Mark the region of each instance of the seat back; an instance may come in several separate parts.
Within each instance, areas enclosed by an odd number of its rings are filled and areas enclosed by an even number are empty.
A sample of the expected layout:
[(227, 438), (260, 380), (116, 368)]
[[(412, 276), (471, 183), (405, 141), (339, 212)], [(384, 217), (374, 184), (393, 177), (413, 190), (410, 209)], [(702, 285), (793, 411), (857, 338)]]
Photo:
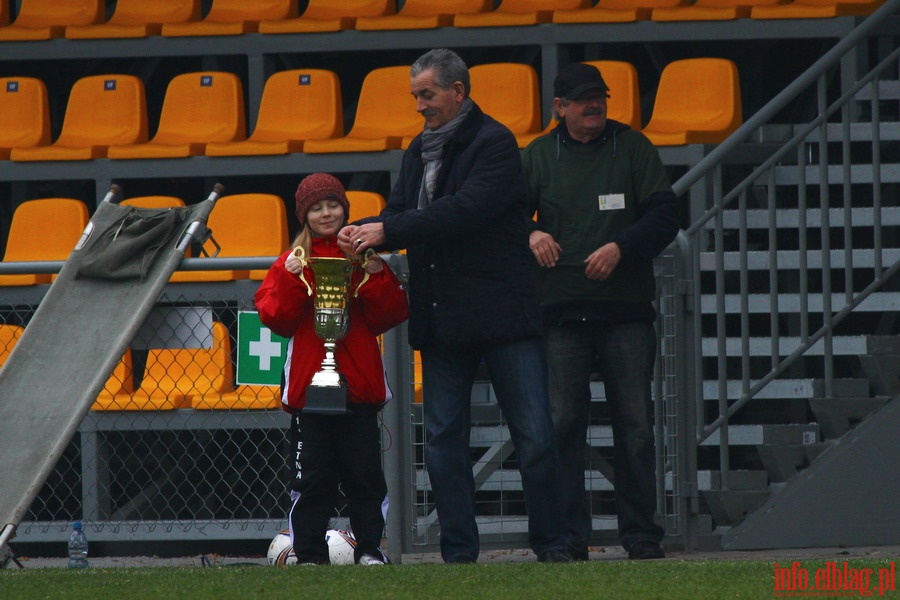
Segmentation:
[(148, 353), (145, 367), (139, 390), (150, 398), (180, 398), (180, 407), (189, 405), (191, 396), (212, 392), (221, 393), (232, 389), (234, 380), (232, 360), (230, 335), (226, 326), (220, 322), (214, 322), (212, 328), (212, 348), (202, 348), (150, 349)]
[(179, 75), (173, 78), (167, 87), (160, 116), (158, 129), (152, 142), (166, 144), (182, 144), (194, 142), (229, 141), (245, 138), (246, 122), (242, 84), (239, 78), (231, 72), (192, 72)]
[(348, 218), (348, 222), (354, 222), (360, 219), (372, 216), (377, 216), (385, 206), (385, 198), (379, 193), (367, 191), (348, 190), (346, 194), (350, 204), (350, 208)]
[(695, 143), (719, 143), (742, 124), (742, 111), (738, 68), (732, 60), (717, 58), (693, 58), (674, 61), (663, 67), (650, 119), (643, 131), (655, 145), (675, 145)]
[(201, 12), (201, 0), (155, 0), (151, 2), (144, 0), (116, 0), (115, 11), (107, 23), (117, 25), (135, 25), (173, 23), (179, 22), (194, 21), (200, 18)]
[(82, 78), (75, 82), (70, 93), (60, 134), (53, 146), (70, 147), (86, 147), (147, 142), (148, 127), (145, 89), (141, 79), (131, 75), (96, 75)]
[(154, 195), (149, 196), (142, 196), (129, 198), (121, 201), (119, 205), (155, 209), (179, 207), (185, 206), (185, 202), (180, 198), (172, 196)]
[[(80, 238), (89, 220), (89, 213), (86, 205), (79, 200), (64, 198), (47, 198), (23, 202), (15, 209), (8, 234), (6, 249), (3, 260), (7, 262), (32, 261), (53, 261), (66, 260)], [(28, 285), (38, 283), (49, 283), (53, 278), (48, 274), (0, 275), (0, 285)]]
[(410, 135), (416, 135), (422, 131), (423, 119), (416, 111), (410, 93), (410, 75), (409, 66), (393, 66), (374, 69), (365, 76), (359, 96), (354, 123), (348, 136), (364, 138), (399, 137)]
[(37, 28), (98, 23), (105, 17), (106, 9), (106, 0), (67, 0), (63, 2), (56, 0), (22, 0), (18, 15), (13, 23), (14, 27)]
[[(517, 63), (493, 63), (473, 66), (469, 70), (471, 85), (471, 96), (484, 112), (504, 124), (515, 134), (522, 134), (538, 132), (541, 126), (540, 95), (536, 71), (529, 65)], [(421, 118), (418, 123), (421, 129)]]
[(250, 139), (260, 141), (320, 139), (343, 135), (344, 129), (340, 82), (337, 74), (329, 70), (313, 69), (278, 71), (267, 80), (262, 94), (257, 122)]
[(26, 77), (0, 78), (0, 158), (5, 159), (9, 158), (9, 149), (13, 148), (46, 145), (50, 143), (50, 122), (48, 92), (44, 83), (41, 79)]
[(325, 20), (343, 17), (372, 17), (393, 14), (395, 10), (396, 2), (389, 0), (342, 0), (338, 2), (331, 0), (309, 0), (308, 4), (301, 17), (305, 19)]
[[(249, 193), (224, 196), (218, 200), (208, 219), (208, 226), (216, 243), (220, 246), (219, 257), (237, 257), (278, 256), (289, 248), (287, 213), (283, 200), (274, 194)], [(174, 282), (201, 281), (216, 281), (247, 278), (258, 280), (264, 279), (266, 269), (248, 271), (182, 271), (174, 273), (170, 280)], [(207, 250), (211, 255), (215, 245), (207, 241)]]
[(0, 369), (4, 365), (8, 357), (24, 331), (23, 327), (11, 324), (0, 324)]
[(609, 89), (610, 97), (608, 101), (608, 118), (627, 124), (633, 129), (640, 130), (642, 126), (639, 85), (637, 69), (631, 63), (623, 61), (601, 61), (587, 61), (585, 62), (598, 68)]
[(438, 3), (431, 0), (406, 0), (399, 14), (406, 16), (418, 17), (431, 16), (442, 14), (463, 14), (484, 12), (490, 10), (493, 6), (492, 0), (444, 0)]
[(585, 0), (502, 0), (495, 10), (495, 12), (516, 14), (537, 12), (542, 11), (565, 10), (584, 8), (591, 3)]

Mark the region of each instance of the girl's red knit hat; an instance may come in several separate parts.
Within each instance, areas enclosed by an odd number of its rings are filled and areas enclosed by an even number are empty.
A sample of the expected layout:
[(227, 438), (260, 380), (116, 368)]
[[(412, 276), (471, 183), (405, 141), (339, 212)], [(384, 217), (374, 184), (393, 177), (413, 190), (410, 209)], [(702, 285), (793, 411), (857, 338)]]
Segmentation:
[(312, 205), (322, 200), (329, 199), (337, 200), (344, 207), (345, 218), (349, 216), (349, 202), (344, 187), (336, 177), (326, 173), (315, 173), (306, 177), (301, 181), (295, 194), (296, 207), (295, 212), (301, 227), (305, 226), (307, 213)]

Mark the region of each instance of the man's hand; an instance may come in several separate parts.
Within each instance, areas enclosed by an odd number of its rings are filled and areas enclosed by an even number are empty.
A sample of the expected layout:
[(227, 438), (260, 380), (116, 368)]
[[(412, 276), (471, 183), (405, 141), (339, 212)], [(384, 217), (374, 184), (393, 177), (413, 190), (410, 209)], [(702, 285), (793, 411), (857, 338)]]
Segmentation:
[(621, 260), (621, 250), (615, 242), (610, 242), (601, 247), (588, 256), (585, 261), (586, 267), (585, 272), (587, 277), (592, 280), (602, 281), (608, 278), (613, 272)]
[(383, 223), (379, 222), (374, 222), (361, 225), (348, 225), (341, 229), (338, 234), (338, 244), (346, 253), (362, 255), (368, 248), (372, 248), (384, 244), (386, 240)]
[(550, 268), (555, 266), (561, 252), (561, 247), (549, 233), (536, 230), (530, 233), (529, 242), (530, 248), (540, 266), (546, 268)]

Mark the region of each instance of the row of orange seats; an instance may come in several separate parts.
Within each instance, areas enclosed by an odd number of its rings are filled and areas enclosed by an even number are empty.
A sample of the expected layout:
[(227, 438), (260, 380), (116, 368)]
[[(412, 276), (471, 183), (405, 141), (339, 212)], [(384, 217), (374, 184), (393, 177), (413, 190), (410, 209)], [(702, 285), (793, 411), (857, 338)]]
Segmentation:
[[(404, 148), (424, 127), (409, 93), (409, 66), (376, 68), (365, 76), (358, 99), (352, 129), (344, 135), (340, 82), (335, 72), (318, 69), (280, 71), (265, 81), (254, 131), (248, 138), (241, 80), (235, 74), (224, 72), (192, 72), (175, 76), (167, 87), (155, 136), (149, 140), (145, 90), (140, 78), (130, 75), (98, 75), (81, 78), (72, 87), (59, 137), (51, 144), (47, 91), (43, 82), (35, 78), (0, 78), (0, 158), (21, 161), (169, 158), (196, 156), (276, 155), (296, 152), (317, 153), (372, 152)], [(643, 129), (637, 71), (632, 64), (618, 61), (596, 61), (611, 90), (609, 116), (641, 130), (658, 146), (721, 142), (742, 123), (739, 74), (736, 65), (727, 59), (699, 58), (673, 61), (661, 73), (651, 117)], [(531, 66), (518, 63), (491, 63), (471, 67), (472, 98), (487, 112), (509, 127), (523, 147), (543, 132), (538, 75)]]
[[(280, 408), (279, 386), (236, 384), (232, 357), (232, 342), (228, 328), (222, 322), (214, 322), (212, 330), (211, 348), (152, 349), (148, 351), (144, 368), (139, 380), (135, 376), (132, 353), (129, 347), (118, 362), (91, 408), (97, 411), (173, 410), (185, 408), (200, 410), (252, 410)], [(0, 324), (0, 366), (1, 368), (24, 331), (23, 327), (11, 324)], [(413, 365), (414, 379), (414, 401), (421, 403), (422, 388), (421, 379), (421, 358), (416, 351)]]
[[(208, 226), (220, 248), (218, 258), (279, 256), (290, 244), (285, 202), (277, 195), (257, 193), (224, 196), (218, 200), (208, 220)], [(82, 201), (69, 198), (44, 198), (23, 202), (14, 210), (2, 262), (65, 261), (78, 241), (88, 222), (90, 212)], [(203, 282), (247, 279), (262, 280), (266, 270), (245, 270), (178, 271), (171, 276), (170, 282)], [(347, 191), (351, 206), (350, 219), (354, 220), (379, 213), (384, 205), (384, 198), (377, 192)], [(183, 199), (170, 196), (144, 196), (123, 200), (120, 204), (149, 208), (184, 207)], [(56, 276), (47, 274), (0, 275), (0, 286), (19, 286), (51, 283)], [(207, 253), (214, 254), (214, 243), (207, 241)]]
[(43, 40), (61, 37), (73, 39), (136, 38), (159, 35), (168, 37), (238, 35), (254, 32), (265, 34), (335, 32), (349, 29), (373, 30), (427, 29), (451, 26), (460, 28), (533, 25), (541, 23), (617, 23), (645, 20), (665, 21), (724, 20), (749, 17), (758, 19), (817, 18), (871, 14), (884, 0), (598, 0), (502, 0), (495, 9), (492, 0), (405, 0), (398, 12), (396, 0), (310, 0), (300, 15), (297, 0), (213, 0), (209, 12), (201, 18), (201, 0), (116, 0), (114, 13), (106, 20), (106, 0), (22, 0), (18, 16), (12, 21), (8, 0), (0, 1), (0, 41)]

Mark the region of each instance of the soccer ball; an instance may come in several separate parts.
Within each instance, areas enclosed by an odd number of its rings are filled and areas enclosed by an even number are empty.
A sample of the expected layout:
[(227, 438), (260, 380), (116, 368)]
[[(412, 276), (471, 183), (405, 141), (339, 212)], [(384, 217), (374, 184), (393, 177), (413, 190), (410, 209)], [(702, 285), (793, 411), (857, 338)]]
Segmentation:
[(287, 565), (296, 564), (297, 560), (291, 541), (289, 530), (283, 530), (274, 537), (269, 546), (267, 554), (267, 560), (269, 565)]
[(328, 544), (331, 565), (349, 565), (355, 563), (354, 553), (357, 543), (352, 533), (346, 530), (330, 529), (326, 532), (326, 540)]
[[(355, 562), (354, 552), (356, 545), (356, 540), (351, 532), (344, 530), (329, 529), (326, 533), (325, 538), (328, 545), (330, 560), (331, 564), (340, 565), (349, 565)], [(289, 530), (284, 530), (275, 535), (269, 546), (267, 553), (267, 560), (269, 565), (290, 565), (298, 563), (291, 541)]]

